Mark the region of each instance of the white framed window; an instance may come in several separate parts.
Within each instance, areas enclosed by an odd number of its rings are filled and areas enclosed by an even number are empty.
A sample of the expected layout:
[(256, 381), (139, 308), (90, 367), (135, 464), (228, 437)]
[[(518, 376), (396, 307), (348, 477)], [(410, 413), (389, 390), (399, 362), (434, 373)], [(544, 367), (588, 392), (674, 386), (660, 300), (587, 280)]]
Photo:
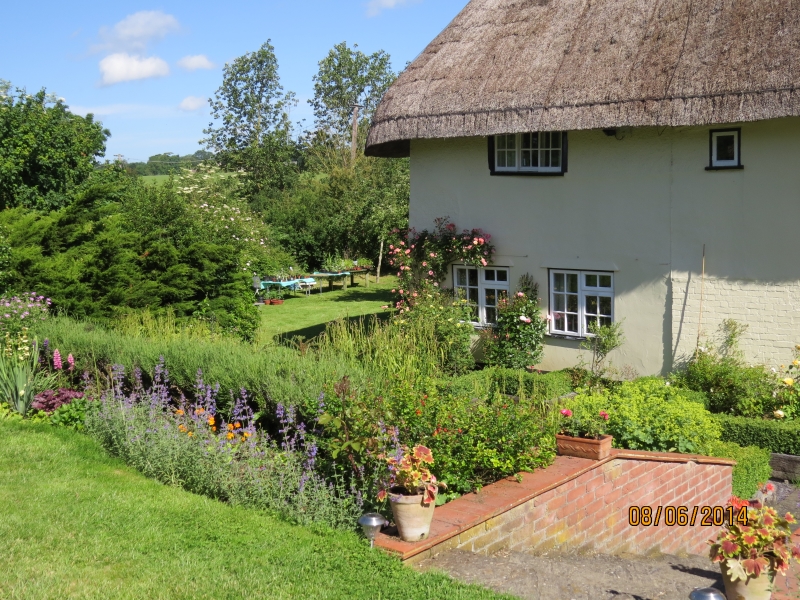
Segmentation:
[(594, 322), (600, 325), (611, 325), (614, 320), (614, 303), (613, 272), (560, 270), (551, 269), (550, 274), (550, 333), (582, 337), (586, 337), (589, 332), (589, 324)]
[(514, 173), (533, 174), (563, 174), (566, 170), (566, 132), (533, 132), (496, 135), (490, 138), (490, 169), (493, 174), (510, 174)]
[(737, 128), (735, 129), (719, 130), (710, 130), (710, 165), (709, 170), (722, 169), (732, 169), (742, 168), (740, 155), (741, 145), (741, 130)]
[(479, 325), (490, 325), (497, 322), (497, 310), (501, 299), (507, 298), (509, 293), (509, 268), (493, 267), (479, 269), (462, 265), (453, 265), (453, 272), (454, 290), (459, 297), (466, 299), (470, 303), (473, 313), (472, 322)]

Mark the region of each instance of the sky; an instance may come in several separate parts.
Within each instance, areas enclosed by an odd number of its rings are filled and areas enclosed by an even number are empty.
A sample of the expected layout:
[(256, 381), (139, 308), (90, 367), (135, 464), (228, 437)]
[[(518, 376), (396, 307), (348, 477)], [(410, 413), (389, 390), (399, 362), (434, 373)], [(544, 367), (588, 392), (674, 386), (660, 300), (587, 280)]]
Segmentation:
[(291, 120), (309, 129), (313, 122), (313, 112), (307, 102), (313, 95), (313, 80), (319, 62), (335, 44), (344, 41), (368, 54), (382, 49), (390, 54), (396, 72), (416, 57), (468, 2), (464, 0), (269, 0), (259, 2), (194, 0), (140, 1), (118, 3), (71, 3), (43, 0), (39, 2), (13, 2), (4, 8), (4, 26), (0, 41), (0, 77), (31, 93), (44, 89), (64, 99), (73, 112), (83, 115), (91, 113), (112, 132), (107, 144), (106, 159), (121, 153), (128, 162), (143, 161), (156, 153), (171, 152), (183, 155), (195, 152), (210, 120), (207, 100), (221, 84), (223, 65), (269, 41), (275, 49), (283, 89), (296, 93), (299, 105), (291, 110)]

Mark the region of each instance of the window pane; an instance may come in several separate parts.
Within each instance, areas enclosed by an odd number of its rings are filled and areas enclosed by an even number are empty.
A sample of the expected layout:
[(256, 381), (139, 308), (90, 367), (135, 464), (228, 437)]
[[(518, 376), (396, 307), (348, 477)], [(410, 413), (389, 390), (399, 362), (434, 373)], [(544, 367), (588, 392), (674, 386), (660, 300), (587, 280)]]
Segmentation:
[(560, 167), (561, 165), (560, 150), (553, 150), (551, 153), (551, 166), (554, 167)]
[(513, 151), (507, 151), (506, 154), (507, 154), (506, 165), (508, 167), (516, 167), (516, 152), (512, 150)]
[(599, 314), (610, 316), (611, 314), (611, 297), (605, 297), (601, 296), (599, 299)]
[(598, 296), (585, 296), (585, 310), (586, 314), (593, 315), (597, 315), (598, 303)]
[(505, 150), (506, 148), (506, 136), (502, 135), (497, 135), (496, 138), (497, 149), (500, 150)]
[(521, 148), (531, 148), (531, 134), (529, 133), (524, 133), (521, 137), (522, 139)]
[(503, 151), (498, 151), (497, 156), (497, 167), (506, 167), (506, 153)]
[(590, 330), (590, 325), (593, 323), (597, 323), (597, 316), (595, 315), (586, 315), (585, 318), (585, 332), (589, 332)]
[(554, 310), (558, 311), (562, 311), (566, 310), (566, 299), (564, 294), (554, 294)]
[(554, 313), (554, 329), (558, 331), (565, 331), (565, 315), (562, 313)]
[(521, 167), (532, 167), (531, 153), (532, 154), (530, 150), (523, 150), (521, 153)]
[(478, 304), (479, 301), (478, 296), (478, 289), (476, 288), (468, 288), (468, 298), (469, 302), (474, 304)]
[(578, 331), (578, 315), (567, 314), (567, 331), (575, 333), (579, 332)]
[(495, 281), (495, 270), (491, 269), (489, 269), (484, 271), (485, 275), (485, 280), (488, 281)]
[(496, 273), (497, 281), (507, 282), (508, 280), (508, 272), (504, 270), (497, 270)]
[(553, 277), (553, 283), (554, 291), (561, 292), (565, 291), (565, 274), (561, 273), (556, 273)]
[(485, 306), (496, 306), (497, 300), (496, 291), (493, 289), (485, 289)]
[(542, 150), (541, 153), (541, 166), (545, 167), (549, 167), (551, 166), (550, 161), (550, 152), (546, 150)]
[(457, 271), (457, 285), (462, 286), (467, 286), (467, 270), (460, 267)]
[(545, 132), (541, 134), (541, 136), (542, 142), (540, 147), (543, 148), (549, 148), (550, 146), (550, 139), (551, 135), (550, 132)]
[(599, 287), (607, 288), (611, 288), (611, 279), (612, 279), (610, 275), (600, 275), (599, 278)]
[(725, 135), (719, 135), (716, 137), (717, 155), (717, 160), (724, 161), (731, 161), (735, 160), (735, 134), (727, 134)]
[(468, 284), (471, 286), (477, 286), (478, 284), (478, 273), (476, 269), (469, 269), (468, 272)]
[(475, 322), (479, 322), (478, 308), (477, 306), (473, 306), (471, 312), (471, 320)]
[(567, 311), (577, 313), (578, 311), (578, 295), (567, 295)]
[(562, 133), (560, 132), (553, 132), (551, 138), (551, 147), (555, 149), (561, 149)]
[(485, 310), (486, 322), (493, 324), (497, 322), (497, 313), (495, 308), (487, 307)]
[(597, 287), (597, 275), (591, 274), (586, 274), (585, 277), (585, 285), (588, 287)]
[(498, 294), (498, 301), (506, 300), (508, 296), (508, 294), (507, 290), (497, 290)]
[(613, 323), (610, 317), (600, 317), (599, 320), (599, 324), (602, 326), (609, 326)]
[(578, 293), (578, 274), (566, 274), (567, 284), (567, 292), (572, 293)]

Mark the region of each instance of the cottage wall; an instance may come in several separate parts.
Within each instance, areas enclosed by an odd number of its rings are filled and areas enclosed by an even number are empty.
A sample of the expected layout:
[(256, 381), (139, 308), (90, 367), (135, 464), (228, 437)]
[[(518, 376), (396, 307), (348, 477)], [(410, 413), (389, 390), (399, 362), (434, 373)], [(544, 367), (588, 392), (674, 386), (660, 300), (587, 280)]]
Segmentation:
[[(629, 365), (642, 374), (665, 373), (694, 351), (702, 319), (701, 345), (715, 336), (720, 322), (729, 317), (750, 325), (741, 343), (748, 360), (777, 364), (787, 362), (795, 343), (800, 343), (800, 265), (796, 215), (800, 202), (800, 117), (740, 124), (742, 170), (706, 171), (709, 160), (709, 127), (639, 128), (618, 131), (614, 137), (599, 131), (569, 132), (569, 172), (562, 177), (489, 176), (486, 138), (411, 141), (411, 225), (419, 229), (432, 226), (434, 218), (447, 215), (460, 228), (480, 227), (493, 235), (498, 253), (494, 264), (510, 266), (512, 283), (527, 271), (540, 283), (543, 308), (548, 306), (548, 268), (615, 271), (615, 319), (624, 321), (625, 346), (610, 357), (617, 366)], [(575, 365), (580, 352), (577, 341), (549, 337), (542, 368), (549, 370)], [(703, 244), (707, 250), (702, 318), (699, 310)]]

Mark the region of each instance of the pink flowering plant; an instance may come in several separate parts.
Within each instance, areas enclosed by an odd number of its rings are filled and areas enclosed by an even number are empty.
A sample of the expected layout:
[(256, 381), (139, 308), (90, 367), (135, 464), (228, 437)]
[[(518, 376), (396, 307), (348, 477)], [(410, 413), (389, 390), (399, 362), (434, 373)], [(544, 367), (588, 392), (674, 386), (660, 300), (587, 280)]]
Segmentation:
[(542, 315), (535, 289), (523, 289), (522, 287), (509, 298), (501, 298), (498, 304), (496, 325), (491, 329), (486, 330), (484, 336), (487, 342), (485, 353), (489, 364), (518, 369), (535, 366), (541, 361), (544, 348), (544, 337), (547, 330), (547, 320)]
[(0, 334), (9, 333), (12, 337), (22, 332), (23, 328), (30, 328), (33, 324), (46, 318), (51, 304), (51, 300), (34, 292), (30, 292), (16, 296), (0, 296)]
[[(733, 519), (728, 519), (715, 540), (709, 540), (711, 561), (720, 563), (733, 581), (757, 577), (763, 573), (773, 574), (777, 572), (785, 574), (792, 559), (800, 562), (800, 545), (792, 543), (790, 525), (797, 522), (792, 514), (787, 512), (782, 518), (775, 509), (755, 500), (748, 501), (732, 496), (728, 503)], [(772, 491), (772, 484), (760, 485), (761, 494)]]
[(591, 439), (598, 439), (606, 434), (610, 415), (602, 406), (603, 396), (584, 397), (581, 402), (570, 402), (560, 410), (561, 419), (560, 428), (561, 434), (566, 436)]

